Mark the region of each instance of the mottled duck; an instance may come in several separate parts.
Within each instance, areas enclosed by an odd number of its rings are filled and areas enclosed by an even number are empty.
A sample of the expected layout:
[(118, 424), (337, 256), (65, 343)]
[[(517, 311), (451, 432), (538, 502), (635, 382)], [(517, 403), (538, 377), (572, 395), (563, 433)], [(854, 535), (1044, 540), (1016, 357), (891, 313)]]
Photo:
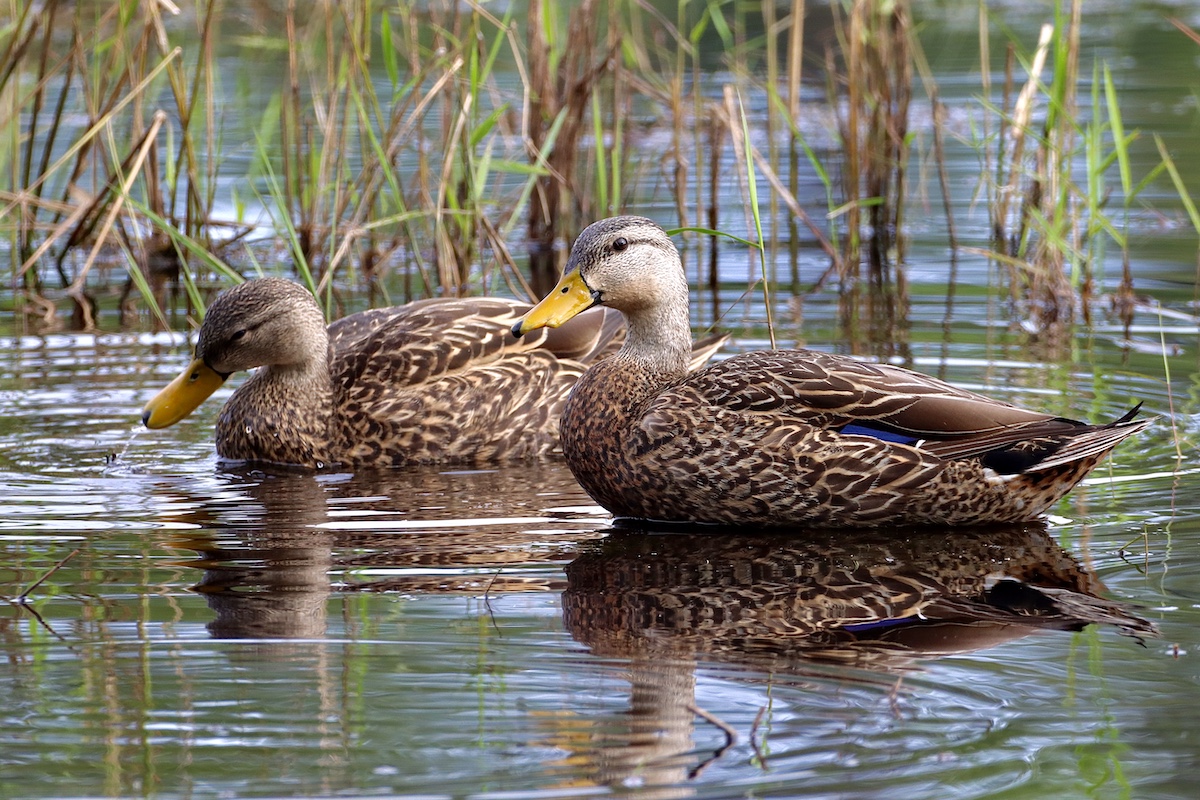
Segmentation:
[(690, 338), (688, 287), (677, 250), (662, 228), (649, 219), (625, 216), (595, 222), (578, 237), (559, 285), (512, 329), (515, 334), (560, 325), (591, 306), (604, 305), (621, 311), (628, 332), (620, 352), (590, 367), (571, 392), (563, 410), (562, 445), (568, 465), (586, 492), (617, 517), (754, 526), (877, 526), (885, 524), (976, 524), (1033, 520), (1064, 495), (1122, 440), (1144, 428), (1149, 421), (1133, 419), (1137, 408), (1110, 424), (1093, 425), (1003, 403), (906, 369), (807, 350), (751, 351), (689, 373)]

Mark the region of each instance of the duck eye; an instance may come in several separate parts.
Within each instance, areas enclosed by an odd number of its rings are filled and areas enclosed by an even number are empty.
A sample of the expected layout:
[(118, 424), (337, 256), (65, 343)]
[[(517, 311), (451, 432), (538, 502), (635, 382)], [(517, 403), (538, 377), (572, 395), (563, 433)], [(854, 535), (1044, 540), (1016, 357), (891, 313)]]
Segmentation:
[(231, 337), (231, 341), (236, 341), (240, 340), (245, 337), (247, 332), (244, 328), (235, 332)]
[(617, 252), (621, 252), (627, 249), (629, 245), (629, 243), (627, 239), (623, 237), (619, 237), (613, 241), (612, 246), (613, 250)]

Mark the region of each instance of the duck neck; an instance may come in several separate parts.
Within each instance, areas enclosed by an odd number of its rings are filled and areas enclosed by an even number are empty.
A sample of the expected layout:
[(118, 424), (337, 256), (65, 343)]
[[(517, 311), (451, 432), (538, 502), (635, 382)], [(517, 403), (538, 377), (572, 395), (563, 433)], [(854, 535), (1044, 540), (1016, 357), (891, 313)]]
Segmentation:
[(332, 424), (335, 393), (330, 371), (328, 339), (323, 347), (314, 351), (313, 357), (287, 365), (273, 365), (260, 368), (233, 394), (220, 415), (217, 427), (217, 450), (222, 457), (241, 460), (256, 460), (321, 467), (341, 460)]
[(625, 313), (627, 333), (625, 342), (616, 357), (633, 362), (641, 368), (667, 381), (687, 374), (692, 342), (687, 302), (680, 305), (656, 306)]
[(332, 395), (332, 383), (330, 369), (330, 349), (327, 335), (323, 331), (319, 341), (314, 341), (312, 345), (312, 356), (301, 361), (283, 365), (270, 365), (259, 370), (257, 374), (265, 381), (269, 381), (288, 393), (297, 392), (306, 397), (320, 397), (324, 399)]

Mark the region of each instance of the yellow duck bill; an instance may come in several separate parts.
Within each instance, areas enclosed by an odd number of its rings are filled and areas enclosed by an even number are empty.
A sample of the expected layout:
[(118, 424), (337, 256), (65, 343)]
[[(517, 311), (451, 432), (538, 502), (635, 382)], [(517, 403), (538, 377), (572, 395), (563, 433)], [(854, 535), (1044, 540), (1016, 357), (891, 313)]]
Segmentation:
[(142, 414), (142, 422), (147, 428), (158, 429), (173, 425), (190, 414), (222, 385), (228, 376), (218, 373), (199, 359), (194, 359), (183, 372), (144, 406)]
[(530, 331), (545, 327), (556, 328), (597, 303), (598, 297), (587, 285), (577, 269), (565, 273), (555, 288), (551, 292), (524, 315), (512, 328), (514, 336), (519, 337)]

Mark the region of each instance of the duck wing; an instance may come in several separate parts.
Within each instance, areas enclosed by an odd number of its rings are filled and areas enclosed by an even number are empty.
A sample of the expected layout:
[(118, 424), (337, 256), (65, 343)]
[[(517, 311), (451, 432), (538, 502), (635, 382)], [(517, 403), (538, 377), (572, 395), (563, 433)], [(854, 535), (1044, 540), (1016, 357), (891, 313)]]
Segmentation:
[(1115, 422), (1098, 426), (1025, 409), (954, 386), (936, 378), (891, 365), (865, 362), (831, 354), (805, 350), (777, 350), (741, 354), (691, 374), (656, 398), (643, 419), (645, 427), (663, 429), (664, 424), (678, 425), (679, 409), (686, 407), (719, 409), (770, 421), (782, 429), (797, 425), (913, 446), (942, 459), (982, 458), (985, 464), (1007, 475), (1034, 467), (1045, 468), (1104, 452), (1149, 422), (1133, 420), (1136, 408)]
[(343, 437), (349, 462), (377, 465), (441, 461), (480, 462), (546, 453), (558, 445), (558, 417), (567, 395), (590, 361), (607, 352), (625, 332), (618, 313), (603, 308), (598, 314), (582, 314), (562, 330), (516, 340), (510, 329), (528, 305), (497, 298), (423, 300), (398, 308), (367, 311), (331, 324), (331, 371), (344, 428)]
[(558, 330), (546, 330), (544, 335), (516, 339), (511, 333), (511, 325), (529, 308), (528, 304), (501, 298), (434, 299), (419, 300), (401, 307), (369, 310), (334, 322), (329, 328), (334, 381), (347, 391), (367, 378), (373, 388), (415, 387), (442, 377), (504, 360), (515, 355), (541, 350), (557, 359), (573, 361), (583, 365), (608, 352), (623, 339), (624, 329), (620, 315), (609, 308), (583, 314)]
[(684, 379), (678, 387), (712, 405), (749, 414), (768, 415), (827, 428), (838, 428), (851, 424), (873, 425), (918, 437), (942, 437), (986, 432), (1055, 419), (1052, 415), (1031, 411), (959, 388), (932, 377), (890, 365), (866, 362), (804, 349), (748, 352), (715, 364)]

